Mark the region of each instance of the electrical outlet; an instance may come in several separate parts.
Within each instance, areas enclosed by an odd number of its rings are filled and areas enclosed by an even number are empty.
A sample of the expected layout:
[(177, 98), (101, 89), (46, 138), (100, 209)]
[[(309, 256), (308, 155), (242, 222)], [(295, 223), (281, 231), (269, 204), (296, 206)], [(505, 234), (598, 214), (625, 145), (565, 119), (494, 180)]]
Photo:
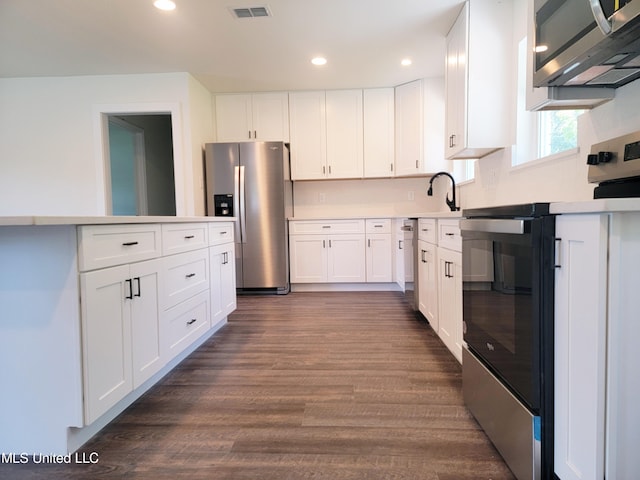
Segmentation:
[(320, 204), (324, 204), (326, 200), (326, 198), (325, 193), (319, 193), (318, 196), (318, 203)]
[(414, 201), (415, 197), (415, 195), (414, 191), (410, 190), (409, 192), (408, 190), (408, 200), (410, 201)]

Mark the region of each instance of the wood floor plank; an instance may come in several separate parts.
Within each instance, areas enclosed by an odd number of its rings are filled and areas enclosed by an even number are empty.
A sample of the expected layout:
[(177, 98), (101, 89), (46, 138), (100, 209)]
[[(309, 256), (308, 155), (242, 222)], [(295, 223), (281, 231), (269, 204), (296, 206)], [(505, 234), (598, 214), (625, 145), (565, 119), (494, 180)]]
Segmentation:
[(80, 453), (98, 452), (100, 461), (94, 465), (0, 465), (0, 479), (121, 479), (146, 480), (182, 479), (339, 480), (395, 479), (428, 480), (513, 480), (512, 474), (466, 408), (461, 395), (461, 367), (426, 323), (418, 320), (408, 308), (402, 295), (395, 292), (295, 293), (284, 296), (241, 296), (228, 324), (81, 449)]

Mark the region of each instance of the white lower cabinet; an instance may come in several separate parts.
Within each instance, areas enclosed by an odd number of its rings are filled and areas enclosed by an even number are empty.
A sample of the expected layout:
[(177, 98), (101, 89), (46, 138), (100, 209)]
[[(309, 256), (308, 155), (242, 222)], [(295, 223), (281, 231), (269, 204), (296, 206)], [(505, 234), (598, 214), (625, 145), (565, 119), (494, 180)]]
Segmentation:
[(462, 362), (462, 253), (444, 248), (438, 247), (437, 251), (438, 265), (438, 335), (459, 362)]
[(292, 284), (313, 283), (378, 283), (393, 282), (393, 256), (391, 219), (354, 219), (353, 220), (301, 221), (291, 221), (289, 238), (290, 256), (290, 280)]
[(209, 262), (211, 273), (211, 286), (210, 290), (211, 306), (211, 320), (212, 326), (216, 324), (230, 313), (235, 310), (237, 305), (236, 296), (235, 248), (233, 242), (214, 246), (209, 248)]
[(462, 243), (459, 225), (459, 219), (455, 218), (436, 219), (432, 218), (421, 218), (418, 222), (418, 303), (419, 309), (436, 333), (458, 361), (462, 363), (462, 346), (463, 342), (462, 321)]
[(393, 278), (392, 244), (391, 233), (391, 219), (367, 219), (365, 222), (366, 238), (366, 282), (391, 282)]
[(82, 305), (82, 325), (85, 423), (90, 424), (164, 366), (160, 345), (158, 305), (160, 261), (156, 259), (143, 262), (97, 270), (80, 274), (80, 282)]
[(557, 243), (555, 289), (555, 417), (554, 467), (556, 475), (562, 480), (594, 480), (635, 478), (640, 470), (640, 458), (637, 454), (637, 446), (640, 442), (640, 415), (637, 408), (637, 400), (640, 395), (640, 377), (636, 371), (640, 361), (637, 345), (640, 328), (637, 318), (640, 307), (637, 286), (640, 281), (640, 212), (561, 215), (556, 218)]
[(313, 235), (290, 235), (290, 263), (291, 283), (360, 282), (364, 282), (366, 277), (365, 260), (365, 252), (364, 247), (365, 243), (364, 234)]
[(162, 319), (163, 324), (162, 337), (163, 350), (167, 358), (173, 358), (208, 330), (211, 324), (211, 313), (209, 291), (205, 290), (163, 312)]
[(435, 332), (439, 332), (438, 315), (438, 276), (437, 249), (436, 245), (423, 240), (419, 240), (418, 257), (419, 281), (419, 291), (418, 295), (419, 301), (419, 310), (425, 317)]
[(360, 234), (353, 234), (349, 235), (336, 235), (328, 236), (327, 240), (328, 250), (328, 257), (327, 282), (362, 282), (366, 281), (365, 252), (365, 245), (364, 236)]
[[(231, 223), (191, 224), (82, 226), (78, 228), (80, 268), (98, 268), (80, 273), (84, 407), (85, 424), (89, 425), (112, 408), (128, 394), (142, 385), (211, 328), (213, 319), (217, 324), (236, 308), (233, 230)], [(154, 245), (153, 249), (144, 247), (144, 255), (158, 258), (137, 262), (142, 244)]]

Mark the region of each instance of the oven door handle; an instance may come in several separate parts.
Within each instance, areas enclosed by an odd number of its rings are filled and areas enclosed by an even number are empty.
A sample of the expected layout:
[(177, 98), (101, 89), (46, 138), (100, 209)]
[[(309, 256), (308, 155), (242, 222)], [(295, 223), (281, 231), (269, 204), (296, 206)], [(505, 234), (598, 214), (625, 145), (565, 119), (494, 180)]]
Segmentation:
[(519, 235), (527, 233), (525, 227), (527, 220), (517, 219), (460, 219), (460, 227), (461, 231), (496, 233), (515, 234)]

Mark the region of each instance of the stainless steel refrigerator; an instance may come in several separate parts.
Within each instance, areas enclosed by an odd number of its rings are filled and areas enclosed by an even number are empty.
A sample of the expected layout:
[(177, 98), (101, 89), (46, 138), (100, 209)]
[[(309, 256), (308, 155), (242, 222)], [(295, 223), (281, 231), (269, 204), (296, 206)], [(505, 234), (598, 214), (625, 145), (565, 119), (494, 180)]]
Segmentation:
[(282, 142), (243, 142), (239, 143), (210, 143), (205, 145), (206, 204), (208, 216), (235, 217), (235, 251), (237, 288), (240, 293), (252, 292), (285, 294), (289, 292), (288, 217), (293, 216), (293, 187), (290, 178), (290, 162), (288, 145)]

